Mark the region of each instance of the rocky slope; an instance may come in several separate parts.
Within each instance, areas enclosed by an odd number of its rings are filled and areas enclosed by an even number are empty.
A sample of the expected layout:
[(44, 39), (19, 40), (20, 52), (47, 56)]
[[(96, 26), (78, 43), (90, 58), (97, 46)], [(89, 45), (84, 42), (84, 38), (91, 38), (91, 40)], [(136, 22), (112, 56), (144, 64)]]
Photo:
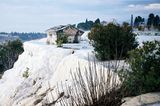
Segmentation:
[[(87, 31), (82, 37), (82, 39), (81, 43), (77, 44), (65, 44), (64, 47), (66, 48), (57, 48), (56, 45), (47, 45), (46, 43), (46, 39), (37, 40), (24, 43), (24, 52), (21, 56), (20, 54), (18, 61), (13, 65), (15, 66), (11, 69), (6, 71), (0, 81), (0, 106), (32, 106), (36, 105), (37, 106), (41, 106), (48, 103), (54, 103), (59, 97), (60, 96), (65, 95), (66, 98), (68, 96), (66, 95), (65, 94), (65, 90), (64, 90), (60, 88), (61, 92), (57, 93), (56, 89), (57, 85), (67, 83), (67, 84), (72, 85), (72, 80), (70, 72), (75, 72), (77, 69), (77, 67), (80, 67), (83, 72), (87, 66), (88, 68), (88, 56), (90, 57), (90, 61), (93, 61), (94, 57), (93, 53), (93, 49), (89, 44), (87, 37), (86, 37), (88, 33)], [(141, 35), (138, 39), (141, 42), (151, 38), (146, 38), (142, 36)], [(57, 101), (57, 106), (60, 105)], [(84, 74), (84, 72), (81, 73)]]
[[(27, 106), (38, 105), (42, 105), (42, 101), (43, 99), (45, 103), (47, 100), (51, 102), (53, 101), (51, 96), (50, 93), (58, 83), (65, 82), (70, 83), (71, 78), (70, 73), (71, 70), (76, 72), (76, 69), (79, 65), (83, 70), (88, 64), (88, 55), (90, 55), (90, 59), (94, 57), (92, 53), (93, 48), (89, 45), (88, 41), (84, 37), (83, 41), (79, 44), (68, 44), (64, 45), (65, 49), (63, 48), (57, 48), (56, 45), (47, 45), (46, 43), (46, 39), (37, 40), (24, 43), (24, 52), (21, 56), (20, 54), (18, 61), (13, 65), (15, 66), (11, 69), (6, 71), (0, 81), (0, 106), (19, 106), (23, 106), (23, 105)], [(56, 94), (55, 92), (52, 96), (56, 99)]]

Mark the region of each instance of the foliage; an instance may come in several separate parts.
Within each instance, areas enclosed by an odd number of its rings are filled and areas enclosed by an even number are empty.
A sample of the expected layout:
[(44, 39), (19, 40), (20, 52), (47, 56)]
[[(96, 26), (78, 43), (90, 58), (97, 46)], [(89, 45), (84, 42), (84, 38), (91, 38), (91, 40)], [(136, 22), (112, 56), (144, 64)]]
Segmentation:
[[(89, 61), (89, 68), (87, 68), (84, 70), (83, 70), (80, 68), (79, 67), (75, 73), (71, 73), (73, 82), (73, 86), (66, 86), (67, 92), (66, 90), (68, 96), (67, 99), (65, 97), (60, 100), (61, 105), (64, 106), (121, 106), (121, 105), (124, 101), (122, 100), (124, 96), (125, 87), (123, 86), (122, 85), (123, 82), (120, 83), (116, 73), (113, 73), (115, 69), (111, 70), (111, 67), (108, 67), (107, 70), (102, 67), (100, 69), (96, 68), (98, 67), (96, 63), (90, 63)], [(110, 63), (106, 66), (109, 66)], [(84, 72), (85, 74), (81, 73)], [(62, 88), (65, 89), (65, 87)]]
[(160, 19), (158, 15), (155, 16), (153, 13), (150, 13), (148, 17), (147, 24), (148, 28), (150, 29), (152, 25), (155, 29), (159, 29), (160, 21)]
[(141, 24), (144, 23), (145, 19), (140, 16), (139, 16), (137, 17), (136, 17), (134, 22), (134, 26), (137, 27)]
[(96, 22), (90, 21), (87, 20), (87, 18), (85, 22), (82, 22), (77, 25), (77, 28), (84, 30), (91, 30), (92, 26), (93, 27), (95, 26), (93, 25), (100, 24), (100, 19), (99, 18), (94, 21)]
[(57, 33), (57, 41), (62, 40), (63, 42), (61, 43), (68, 43), (68, 39), (67, 35), (65, 35), (62, 33)]
[(138, 26), (138, 30), (140, 31), (144, 31), (144, 27), (140, 26)]
[(89, 34), (89, 38), (91, 41), (94, 48), (95, 53), (97, 58), (100, 60), (118, 59), (123, 59), (127, 57), (127, 52), (137, 47), (138, 44), (137, 43), (135, 38), (135, 34), (132, 33), (132, 29), (129, 25), (128, 23), (123, 23), (123, 25), (122, 26), (111, 23), (110, 22), (107, 26), (97, 25), (93, 28)]
[(158, 15), (157, 14), (154, 18), (153, 26), (154, 24), (155, 28), (156, 26), (157, 28), (160, 23), (160, 19)]
[[(152, 13), (150, 13), (147, 20), (146, 19), (147, 24), (146, 22), (148, 29), (151, 29), (151, 27), (155, 29), (156, 29), (160, 30), (160, 19), (159, 15), (155, 15)], [(143, 28), (141, 28), (141, 24), (145, 24), (145, 19), (140, 16), (137, 16), (135, 19), (134, 23), (134, 27), (138, 28), (140, 31), (142, 29), (143, 32)]]
[(100, 24), (100, 19), (99, 18), (95, 20), (94, 24)]
[(23, 45), (21, 41), (19, 40), (15, 40), (13, 41), (9, 41), (0, 45), (0, 73), (2, 73), (6, 70), (12, 68), (14, 63), (18, 58), (19, 55), (24, 51), (23, 49)]
[(129, 53), (130, 55), (130, 59), (129, 57), (128, 62), (131, 68), (132, 69), (127, 71), (128, 77), (127, 77), (125, 82), (127, 85), (128, 90), (130, 90), (130, 95), (138, 95), (142, 93), (144, 93), (156, 91), (160, 91), (160, 42), (156, 41), (151, 41), (153, 42), (149, 42), (143, 43), (143, 47), (140, 47), (134, 50)]
[(58, 33), (57, 36), (57, 41), (56, 39), (57, 47), (62, 47), (63, 42), (64, 43), (68, 43), (68, 37), (62, 33)]
[(94, 23), (93, 21), (88, 21), (87, 18), (85, 22), (82, 22), (77, 25), (77, 28), (84, 30), (89, 30), (93, 27)]
[(151, 25), (153, 25), (154, 21), (154, 14), (153, 13), (149, 14), (149, 15), (148, 19), (147, 24), (150, 29)]
[(57, 43), (57, 47), (62, 47), (63, 42), (64, 41), (60, 39), (56, 41)]
[(24, 78), (28, 78), (29, 76), (29, 68), (27, 67), (25, 72), (24, 70), (23, 76)]

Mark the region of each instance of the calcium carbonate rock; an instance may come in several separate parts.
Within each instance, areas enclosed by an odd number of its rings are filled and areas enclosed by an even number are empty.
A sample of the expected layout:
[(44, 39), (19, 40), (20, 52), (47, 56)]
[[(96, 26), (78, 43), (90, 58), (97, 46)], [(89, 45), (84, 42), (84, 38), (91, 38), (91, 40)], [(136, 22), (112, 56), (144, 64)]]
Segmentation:
[[(62, 96), (65, 98), (70, 97), (66, 93), (64, 89), (60, 88), (57, 87), (67, 83), (70, 87), (72, 84), (71, 71), (72, 73), (76, 72), (78, 67), (80, 67), (82, 71), (82, 75), (85, 75), (84, 69), (88, 67), (88, 55), (92, 63), (95, 58), (93, 52), (93, 48), (94, 47), (90, 46), (89, 41), (86, 36), (87, 36), (88, 32), (86, 32), (82, 37), (82, 41), (78, 44), (66, 44), (65, 43), (64, 48), (59, 48), (58, 49), (56, 45), (47, 45), (46, 43), (46, 39), (37, 40), (33, 41), (25, 42), (24, 45), (24, 53), (21, 54), (18, 59), (13, 68), (5, 72), (0, 81), (0, 106), (42, 106), (56, 103), (57, 106), (60, 106), (59, 102), (58, 102)], [(104, 66), (102, 64), (98, 64), (99, 68)], [(56, 92), (59, 91), (61, 92)]]

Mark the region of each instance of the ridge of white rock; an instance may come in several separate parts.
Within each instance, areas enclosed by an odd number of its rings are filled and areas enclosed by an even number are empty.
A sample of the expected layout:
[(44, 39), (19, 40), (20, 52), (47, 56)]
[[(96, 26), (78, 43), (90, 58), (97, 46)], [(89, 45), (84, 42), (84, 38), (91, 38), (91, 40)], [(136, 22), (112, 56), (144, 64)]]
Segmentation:
[(153, 93), (148, 93), (133, 97), (129, 98), (125, 98), (127, 99), (129, 100), (125, 100), (127, 101), (121, 105), (124, 106), (160, 106), (160, 93), (158, 92), (151, 92)]
[[(39, 93), (39, 94), (44, 93), (48, 86), (48, 82), (49, 82), (51, 87), (53, 87), (59, 82), (64, 81), (69, 79), (70, 70), (76, 70), (80, 62), (81, 67), (83, 67), (87, 66), (88, 59), (88, 55), (90, 55), (90, 58), (94, 58), (92, 51), (93, 49), (89, 44), (85, 36), (87, 36), (88, 32), (85, 32), (83, 36), (83, 40), (81, 43), (77, 44), (69, 44), (63, 45), (75, 49), (69, 49), (59, 48), (58, 49), (56, 45), (47, 45), (46, 43), (46, 39), (37, 40), (26, 42), (24, 44), (24, 53), (23, 53), (19, 56), (18, 61), (13, 65), (15, 66), (11, 69), (6, 71), (0, 81), (0, 106), (15, 106), (19, 105), (22, 106), (21, 101), (25, 100), (28, 101), (28, 100), (36, 98), (37, 97), (32, 97), (35, 92), (36, 94), (36, 89), (38, 89)], [(24, 79), (23, 75), (27, 70), (28, 72), (29, 77)], [(74, 50), (74, 54), (72, 54), (73, 52)], [(28, 103), (27, 106), (29, 105)]]

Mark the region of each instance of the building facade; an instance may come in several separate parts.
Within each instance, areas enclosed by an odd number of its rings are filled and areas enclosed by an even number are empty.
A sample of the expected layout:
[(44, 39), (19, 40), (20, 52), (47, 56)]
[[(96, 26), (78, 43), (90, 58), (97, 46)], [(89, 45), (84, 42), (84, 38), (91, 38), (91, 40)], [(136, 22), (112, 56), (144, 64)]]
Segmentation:
[(56, 41), (58, 37), (65, 37), (63, 36), (67, 37), (68, 43), (77, 43), (81, 40), (81, 36), (84, 32), (75, 27), (76, 26), (70, 25), (62, 25), (58, 26), (51, 28), (47, 30), (46, 29), (47, 37), (47, 43), (50, 44), (56, 44)]

